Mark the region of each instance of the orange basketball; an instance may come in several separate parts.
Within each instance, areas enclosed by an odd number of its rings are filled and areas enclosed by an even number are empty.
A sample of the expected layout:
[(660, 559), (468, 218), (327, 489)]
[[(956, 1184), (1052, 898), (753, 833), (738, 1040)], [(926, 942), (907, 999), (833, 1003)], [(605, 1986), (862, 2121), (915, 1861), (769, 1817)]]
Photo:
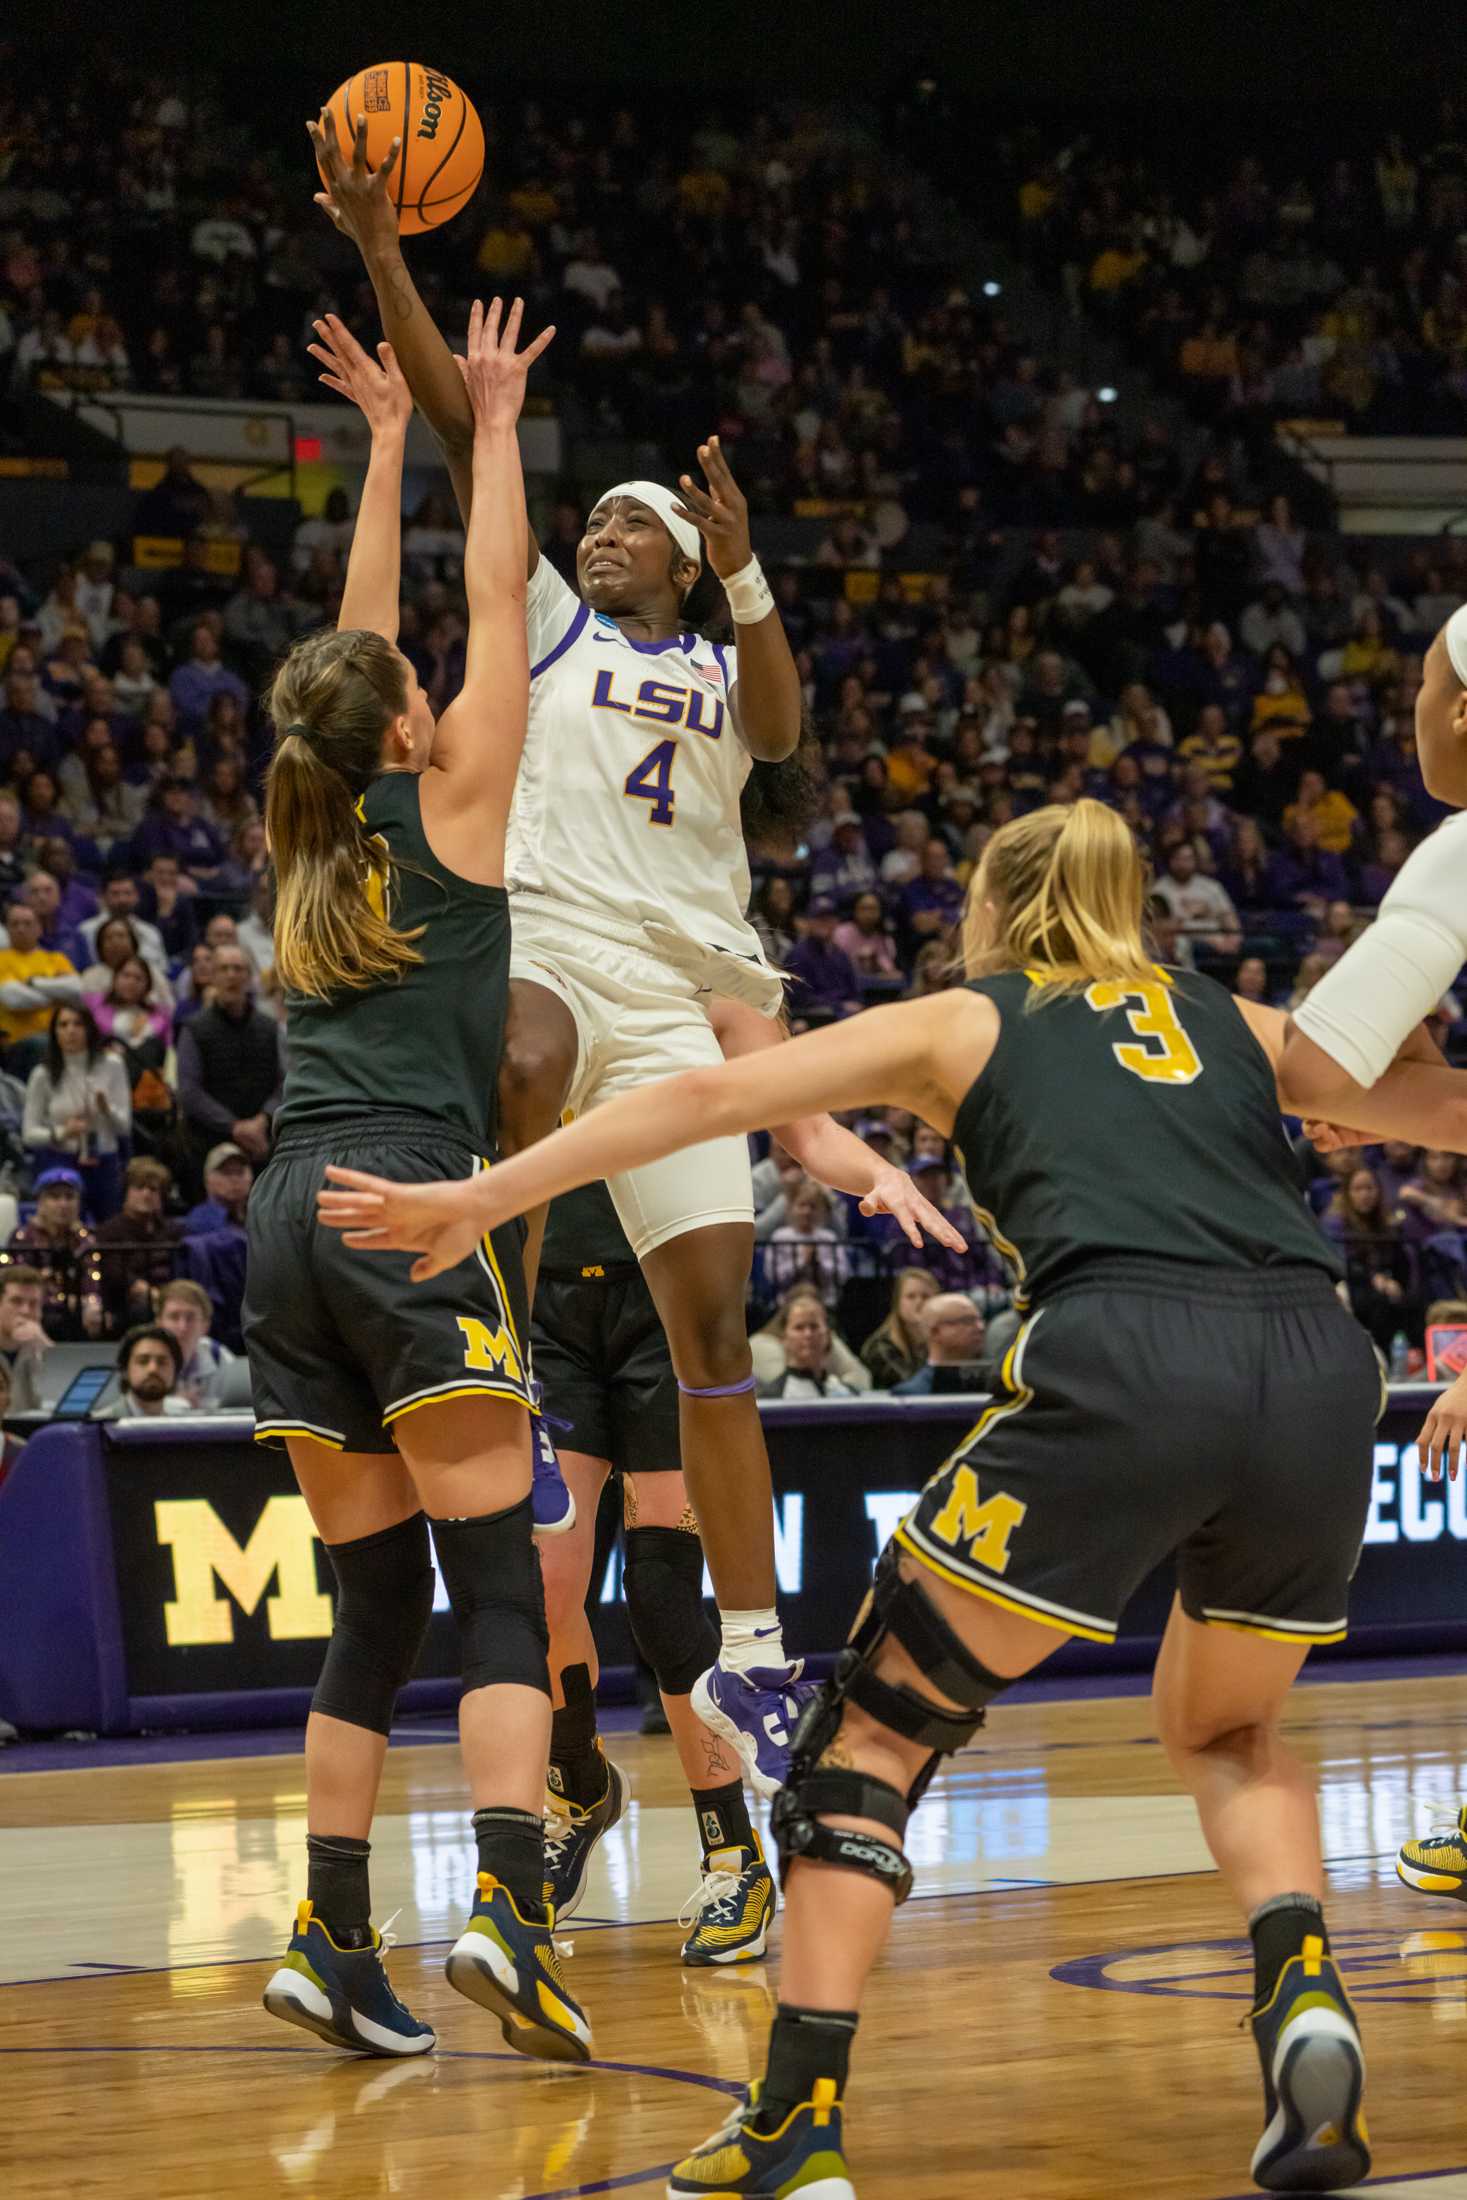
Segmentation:
[(480, 182), (485, 156), (484, 132), (477, 111), (458, 86), (441, 72), (415, 62), (393, 62), (362, 69), (336, 89), (327, 105), (333, 114), (338, 142), (345, 158), (350, 159), (357, 117), (365, 115), (367, 124), (366, 157), (374, 170), (386, 159), (394, 137), (400, 137), (403, 145), (390, 185), (402, 233), (410, 234), (442, 226), (466, 205)]

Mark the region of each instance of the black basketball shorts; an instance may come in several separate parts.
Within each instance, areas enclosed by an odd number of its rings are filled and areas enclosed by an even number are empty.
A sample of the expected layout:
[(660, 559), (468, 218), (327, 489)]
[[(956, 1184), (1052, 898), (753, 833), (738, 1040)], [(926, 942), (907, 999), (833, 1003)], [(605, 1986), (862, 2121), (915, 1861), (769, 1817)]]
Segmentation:
[(463, 1176), (483, 1165), (461, 1139), (418, 1118), (385, 1110), (372, 1121), (288, 1130), (252, 1193), (248, 1213), (249, 1255), (243, 1326), (251, 1373), (257, 1441), (305, 1437), (335, 1449), (389, 1454), (398, 1448), (395, 1431), (407, 1417), (435, 1403), (463, 1396), (488, 1396), (530, 1407), (521, 1222), (506, 1225), (481, 1242), (473, 1257), (425, 1284), (411, 1282), (412, 1254), (355, 1251), (316, 1218), (316, 1198), (330, 1161), (406, 1182)]
[(1182, 1607), (1193, 1620), (1291, 1642), (1335, 1642), (1346, 1634), (1348, 1587), (1358, 1561), (1372, 1486), (1374, 1426), (1383, 1400), (1378, 1362), (1366, 1334), (1339, 1302), (1325, 1272), (1299, 1267), (1240, 1272), (1150, 1261), (1110, 1262), (1049, 1297), (1024, 1325), (1005, 1360), (1000, 1393), (929, 1484), (896, 1539), (944, 1579), (1026, 1617), (1089, 1640), (1112, 1641), (1125, 1604), (1150, 1570), (1174, 1553)]
[(681, 1468), (678, 1391), (666, 1338), (648, 1287), (637, 1269), (623, 1267), (585, 1276), (562, 1270), (540, 1273), (531, 1326), (533, 1372), (541, 1387), (543, 1407), (558, 1448), (608, 1460), (617, 1472), (677, 1471)]

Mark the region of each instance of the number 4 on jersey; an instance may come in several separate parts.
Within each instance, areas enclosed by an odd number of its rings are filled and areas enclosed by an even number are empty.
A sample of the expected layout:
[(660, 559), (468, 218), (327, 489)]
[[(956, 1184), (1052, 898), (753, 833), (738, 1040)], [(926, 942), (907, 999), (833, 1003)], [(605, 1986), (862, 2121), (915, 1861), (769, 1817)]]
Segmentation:
[(628, 797), (645, 800), (651, 805), (647, 820), (650, 825), (669, 826), (674, 822), (675, 799), (671, 782), (672, 769), (678, 746), (675, 740), (668, 739), (659, 743), (630, 772), (624, 783), (624, 794)]

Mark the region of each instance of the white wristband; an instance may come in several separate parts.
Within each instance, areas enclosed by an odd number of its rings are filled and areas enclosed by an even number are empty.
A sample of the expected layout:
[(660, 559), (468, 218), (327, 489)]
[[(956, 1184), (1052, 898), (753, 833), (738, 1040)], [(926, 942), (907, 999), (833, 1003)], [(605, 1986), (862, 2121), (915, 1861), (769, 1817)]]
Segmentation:
[(733, 621), (738, 624), (752, 624), (762, 622), (774, 608), (773, 596), (758, 559), (754, 557), (738, 573), (722, 582)]
[(1463, 604), (1451, 615), (1443, 630), (1445, 645), (1450, 662), (1459, 681), (1467, 688), (1467, 604)]

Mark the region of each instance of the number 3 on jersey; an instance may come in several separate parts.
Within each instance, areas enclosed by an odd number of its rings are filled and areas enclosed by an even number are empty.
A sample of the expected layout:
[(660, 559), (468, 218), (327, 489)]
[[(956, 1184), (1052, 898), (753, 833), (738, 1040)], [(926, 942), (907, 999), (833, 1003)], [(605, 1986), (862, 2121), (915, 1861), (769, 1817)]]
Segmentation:
[(1126, 1007), (1128, 1026), (1138, 1042), (1114, 1044), (1113, 1055), (1121, 1066), (1143, 1080), (1171, 1085), (1188, 1085), (1201, 1075), (1203, 1066), (1192, 1042), (1179, 1021), (1169, 986), (1162, 980), (1125, 985), (1114, 982), (1098, 982), (1089, 986), (1084, 996), (1088, 1006), (1099, 1014)]
[(645, 800), (651, 805), (647, 819), (649, 825), (670, 826), (674, 820), (675, 799), (671, 782), (672, 770), (678, 747), (676, 740), (666, 739), (656, 745), (629, 773), (623, 786), (626, 797)]

